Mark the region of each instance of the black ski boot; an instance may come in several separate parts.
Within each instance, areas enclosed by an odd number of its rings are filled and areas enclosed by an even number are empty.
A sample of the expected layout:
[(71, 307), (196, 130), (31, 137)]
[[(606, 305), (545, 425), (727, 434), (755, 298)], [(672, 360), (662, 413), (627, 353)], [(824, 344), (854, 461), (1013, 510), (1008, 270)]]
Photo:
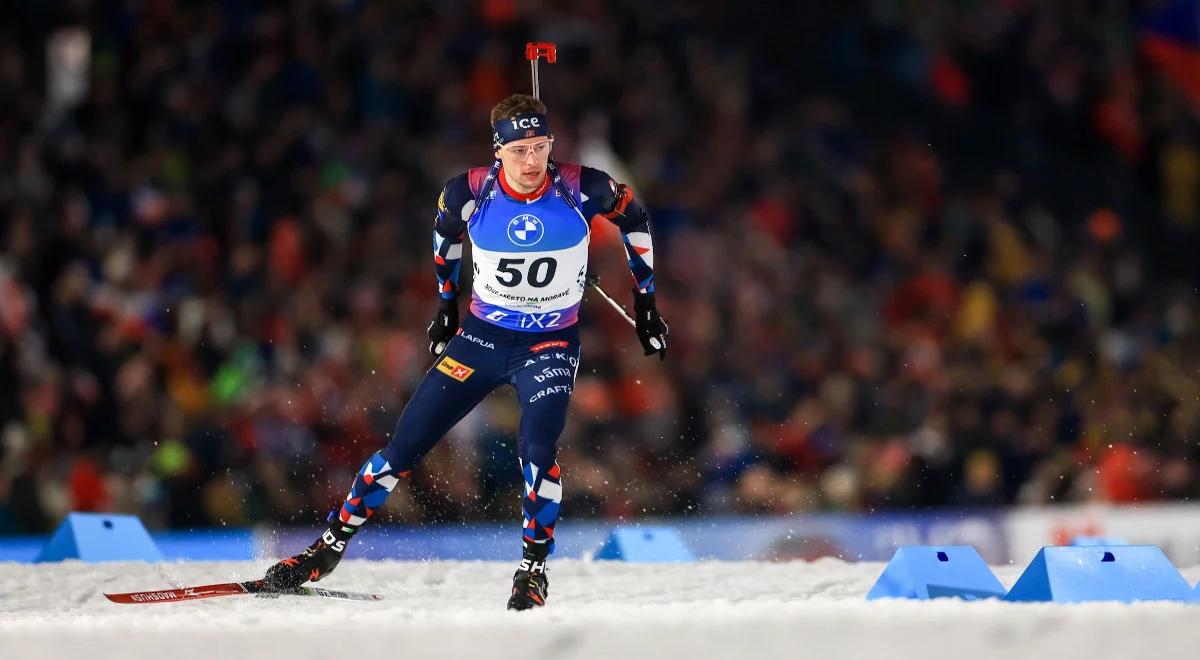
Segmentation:
[(298, 555), (284, 559), (269, 568), (263, 581), (269, 588), (279, 590), (293, 590), (308, 581), (318, 581), (333, 571), (341, 559), (347, 544), (358, 528), (344, 525), (335, 520), (327, 530), (312, 544)]
[(544, 544), (533, 544), (523, 541), (523, 557), (520, 565), (513, 578), (513, 589), (506, 609), (513, 610), (526, 610), (545, 605), (545, 601), (548, 594), (548, 578), (546, 574), (546, 559), (548, 555), (548, 547)]

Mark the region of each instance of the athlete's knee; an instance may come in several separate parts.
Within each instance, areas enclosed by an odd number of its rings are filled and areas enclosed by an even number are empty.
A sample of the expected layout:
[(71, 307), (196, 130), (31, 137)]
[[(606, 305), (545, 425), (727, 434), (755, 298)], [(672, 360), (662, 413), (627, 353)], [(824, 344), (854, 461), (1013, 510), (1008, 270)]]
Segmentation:
[(391, 465), (403, 470), (412, 469), (440, 438), (432, 437), (435, 431), (423, 412), (416, 411), (410, 412), (411, 406), (400, 415), (387, 446), (380, 452)]
[(522, 444), (521, 459), (523, 463), (530, 463), (537, 466), (551, 466), (556, 464), (556, 447), (554, 442), (539, 442), (526, 438)]
[(522, 458), (539, 464), (550, 464), (555, 460), (557, 442), (566, 426), (568, 399), (564, 397), (558, 397), (558, 401), (550, 401), (537, 405), (527, 407), (523, 412), (521, 427)]
[(389, 464), (396, 466), (401, 466), (401, 469), (411, 469), (415, 463), (411, 450), (402, 443), (397, 443), (394, 436), (393, 440), (383, 449), (378, 452)]

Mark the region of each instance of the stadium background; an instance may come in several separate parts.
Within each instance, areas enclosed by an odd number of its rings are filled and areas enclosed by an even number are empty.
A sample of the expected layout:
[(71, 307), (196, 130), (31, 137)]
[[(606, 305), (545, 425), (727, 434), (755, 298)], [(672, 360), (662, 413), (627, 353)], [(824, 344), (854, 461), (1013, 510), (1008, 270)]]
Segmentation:
[[(498, 2), (437, 3), (291, 2), (284, 8), (252, 9), (235, 2), (20, 2), (0, 28), (0, 535), (47, 534), (68, 510), (135, 512), (154, 530), (315, 524), (341, 499), (361, 461), (383, 443), (429, 360), (423, 334), (436, 301), (428, 238), (437, 192), (452, 173), (490, 161), (487, 109), (507, 93), (529, 90), (525, 40), (557, 41), (560, 62), (542, 68), (542, 88), (556, 128), (555, 157), (604, 168), (634, 187), (654, 219), (659, 306), (673, 328), (667, 362), (642, 359), (634, 333), (598, 301), (584, 303), (584, 358), (559, 456), (567, 486), (563, 521), (746, 515), (920, 513), (1079, 503), (1189, 502), (1196, 493), (1200, 395), (1195, 258), (1200, 220), (1200, 73), (1195, 2), (915, 2), (763, 3), (752, 11), (723, 3)], [(379, 514), (386, 521), (417, 523), (517, 520), (516, 409), (510, 392), (499, 393), (455, 429)], [(592, 262), (609, 290), (628, 299), (626, 265), (611, 232), (598, 232)]]

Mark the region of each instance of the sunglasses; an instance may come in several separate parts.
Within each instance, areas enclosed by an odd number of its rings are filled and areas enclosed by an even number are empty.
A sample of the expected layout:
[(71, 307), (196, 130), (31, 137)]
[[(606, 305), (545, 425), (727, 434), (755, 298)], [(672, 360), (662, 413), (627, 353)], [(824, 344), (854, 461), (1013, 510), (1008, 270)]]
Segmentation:
[(510, 145), (499, 148), (501, 151), (505, 151), (516, 158), (524, 160), (531, 154), (541, 157), (549, 153), (554, 138), (550, 138), (533, 144), (519, 145)]

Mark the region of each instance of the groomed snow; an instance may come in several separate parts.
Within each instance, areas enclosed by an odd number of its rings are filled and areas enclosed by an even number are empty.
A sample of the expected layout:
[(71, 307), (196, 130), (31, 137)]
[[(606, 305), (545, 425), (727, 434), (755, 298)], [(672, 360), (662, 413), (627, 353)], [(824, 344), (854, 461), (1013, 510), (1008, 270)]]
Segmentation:
[[(850, 658), (867, 660), (905, 658), (969, 660), (1043, 658), (1195, 658), (1200, 651), (1200, 605), (1165, 603), (1057, 605), (954, 601), (864, 601), (864, 597), (884, 565), (826, 559), (811, 563), (702, 562), (675, 566), (560, 560), (552, 563), (550, 597), (545, 610), (519, 613), (505, 611), (513, 564), (490, 562), (372, 562), (348, 559), (320, 587), (383, 593), (385, 602), (359, 603), (292, 597), (265, 599), (243, 596), (178, 603), (119, 605), (108, 602), (101, 593), (146, 590), (261, 577), (266, 562), (0, 564), (0, 658), (141, 658), (225, 660), (244, 657), (354, 659), (365, 658), (664, 659), (671, 658)], [(1022, 567), (1012, 566), (995, 569), (1005, 586), (1013, 584)], [(1193, 584), (1200, 575), (1198, 567), (1184, 572)]]

